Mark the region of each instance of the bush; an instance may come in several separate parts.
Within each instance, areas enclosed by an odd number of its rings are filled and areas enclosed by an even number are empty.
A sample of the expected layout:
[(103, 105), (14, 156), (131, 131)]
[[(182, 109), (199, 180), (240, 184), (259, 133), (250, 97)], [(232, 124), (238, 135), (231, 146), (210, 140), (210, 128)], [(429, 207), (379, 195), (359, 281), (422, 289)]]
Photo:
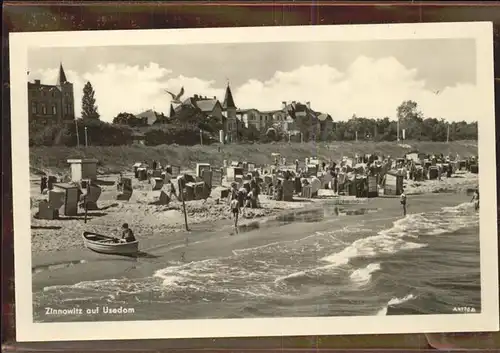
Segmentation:
[[(127, 126), (109, 124), (96, 119), (78, 119), (78, 131), (81, 146), (85, 144), (85, 127), (87, 130), (88, 145), (105, 146), (114, 146), (131, 144), (133, 140), (132, 138), (133, 130)], [(76, 130), (73, 126), (73, 142), (74, 146), (76, 143)]]
[[(59, 146), (76, 146), (79, 140), (80, 145), (85, 145), (85, 127), (87, 130), (87, 141), (89, 145), (104, 146), (124, 145), (132, 143), (132, 129), (126, 126), (119, 126), (106, 123), (96, 119), (78, 119), (76, 122), (72, 121), (60, 123), (56, 123), (40, 128), (33, 127), (30, 132), (30, 146), (50, 146), (54, 145)], [(78, 126), (78, 135), (76, 129)]]
[[(174, 125), (151, 127), (145, 131), (145, 144), (148, 146), (155, 146), (165, 144), (174, 144), (191, 146), (200, 144), (200, 130), (191, 126), (185, 127)], [(203, 132), (203, 144), (210, 144), (216, 141), (210, 134)]]

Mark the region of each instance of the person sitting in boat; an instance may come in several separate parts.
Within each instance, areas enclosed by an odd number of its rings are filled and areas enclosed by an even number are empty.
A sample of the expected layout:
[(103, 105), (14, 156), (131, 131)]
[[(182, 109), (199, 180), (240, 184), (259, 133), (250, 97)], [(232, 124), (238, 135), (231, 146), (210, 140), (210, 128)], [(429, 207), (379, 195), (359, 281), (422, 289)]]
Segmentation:
[(124, 223), (122, 226), (122, 237), (119, 242), (126, 243), (137, 241), (132, 231), (129, 227), (128, 223)]

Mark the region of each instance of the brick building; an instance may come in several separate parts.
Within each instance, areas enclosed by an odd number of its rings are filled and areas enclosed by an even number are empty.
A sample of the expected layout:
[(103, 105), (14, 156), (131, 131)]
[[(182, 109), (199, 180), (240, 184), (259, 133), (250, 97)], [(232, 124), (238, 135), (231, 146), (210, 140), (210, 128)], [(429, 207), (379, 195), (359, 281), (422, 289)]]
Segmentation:
[(68, 82), (62, 65), (61, 63), (57, 80), (55, 85), (42, 84), (39, 79), (32, 82), (28, 82), (27, 86), (28, 90), (29, 118), (30, 124), (48, 124), (54, 122), (60, 122), (68, 120), (74, 120), (75, 116), (74, 97), (73, 84)]

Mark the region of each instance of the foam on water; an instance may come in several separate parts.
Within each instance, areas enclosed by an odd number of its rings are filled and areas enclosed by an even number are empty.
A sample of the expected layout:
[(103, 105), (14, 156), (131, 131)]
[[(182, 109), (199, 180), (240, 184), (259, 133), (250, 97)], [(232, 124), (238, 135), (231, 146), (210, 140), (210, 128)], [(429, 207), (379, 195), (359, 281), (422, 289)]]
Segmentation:
[(387, 305), (378, 311), (376, 315), (379, 316), (383, 316), (387, 315), (387, 314), (389, 307), (402, 304), (415, 299), (417, 298), (416, 296), (412, 294), (408, 294), (408, 295), (402, 298), (398, 298), (396, 297), (392, 298), (388, 301)]
[(366, 267), (358, 269), (357, 269), (351, 273), (350, 277), (351, 281), (355, 283), (356, 285), (361, 286), (368, 284), (370, 281), (374, 272), (378, 271), (382, 268), (381, 267), (380, 263), (371, 263), (366, 266)]
[(424, 243), (416, 243), (407, 241), (403, 238), (406, 234), (407, 228), (417, 224), (414, 219), (420, 215), (407, 215), (406, 217), (395, 222), (392, 228), (378, 232), (379, 234), (359, 239), (355, 241), (339, 252), (323, 257), (321, 260), (330, 264), (324, 267), (337, 267), (347, 265), (353, 259), (361, 257), (366, 258), (387, 254), (393, 254), (405, 250), (409, 250), (421, 248), (428, 245)]
[(472, 203), (465, 203), (452, 207), (445, 207), (440, 212), (410, 214), (405, 217), (394, 222), (392, 227), (381, 231), (376, 235), (358, 239), (341, 251), (322, 258), (323, 261), (330, 263), (330, 266), (335, 267), (346, 265), (353, 259), (362, 257), (367, 258), (383, 255), (394, 254), (401, 251), (419, 249), (427, 246), (426, 242), (414, 242), (407, 240), (409, 238), (425, 240), (425, 236), (434, 236), (442, 234), (454, 232), (462, 228), (477, 225), (479, 221), (477, 214), (470, 212), (473, 207)]

